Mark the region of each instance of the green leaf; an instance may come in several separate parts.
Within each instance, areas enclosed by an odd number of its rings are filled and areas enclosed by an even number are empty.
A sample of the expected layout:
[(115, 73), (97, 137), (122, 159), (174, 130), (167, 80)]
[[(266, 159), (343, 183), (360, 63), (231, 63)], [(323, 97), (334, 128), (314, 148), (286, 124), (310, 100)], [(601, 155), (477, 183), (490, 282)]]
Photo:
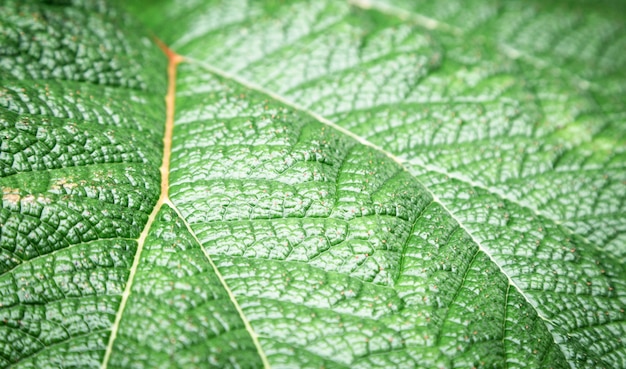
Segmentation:
[[(381, 0), (343, 2), (323, 1), (137, 1), (107, 4), (94, 1), (6, 1), (0, 5), (0, 188), (0, 367), (27, 368), (89, 367), (116, 368), (192, 367), (353, 368), (619, 368), (626, 367), (626, 164), (626, 69), (624, 7), (621, 2), (451, 1), (442, 2)], [(171, 48), (163, 56), (151, 34)]]

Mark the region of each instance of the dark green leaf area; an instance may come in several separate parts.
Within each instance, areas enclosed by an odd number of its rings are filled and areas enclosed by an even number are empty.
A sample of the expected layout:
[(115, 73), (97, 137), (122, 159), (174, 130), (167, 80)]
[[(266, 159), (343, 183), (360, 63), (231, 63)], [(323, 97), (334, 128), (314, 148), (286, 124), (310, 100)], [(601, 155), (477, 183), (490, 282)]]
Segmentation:
[[(21, 262), (8, 271), (5, 262), (20, 259), (3, 247), (0, 258), (3, 262), (3, 272), (0, 278), (0, 345), (3, 349), (0, 362), (3, 367), (19, 362), (20, 368), (97, 367), (106, 346), (112, 325), (136, 247), (135, 240), (116, 239), (104, 239), (81, 243), (43, 254), (30, 260)], [(26, 221), (22, 227), (30, 225)]]
[(92, 166), (106, 170), (107, 166), (129, 164), (140, 168), (139, 164), (149, 164), (154, 168), (160, 163), (162, 123), (164, 115), (161, 96), (140, 91), (72, 82), (42, 81), (34, 84), (29, 81), (9, 81), (0, 88), (0, 134), (3, 144), (0, 148), (0, 178), (20, 173), (55, 170), (62, 168)]
[(0, 46), (0, 187), (2, 199), (0, 211), (0, 367), (17, 366), (27, 368), (100, 367), (137, 249), (137, 241), (159, 196), (163, 123), (165, 119), (163, 98), (166, 84), (165, 59), (149, 39), (137, 32), (127, 16), (102, 2), (64, 3), (47, 4), (42, 2), (7, 1), (1, 3)]
[(49, 4), (37, 1), (6, 0), (0, 7), (3, 22), (0, 26), (0, 79), (48, 79), (82, 81), (100, 85), (117, 86), (142, 90), (160, 91), (165, 87), (164, 70), (153, 66), (164, 65), (163, 58), (159, 61), (158, 49), (154, 48), (151, 40), (143, 35), (142, 28), (130, 17), (116, 8), (99, 1), (77, 1), (73, 4)]

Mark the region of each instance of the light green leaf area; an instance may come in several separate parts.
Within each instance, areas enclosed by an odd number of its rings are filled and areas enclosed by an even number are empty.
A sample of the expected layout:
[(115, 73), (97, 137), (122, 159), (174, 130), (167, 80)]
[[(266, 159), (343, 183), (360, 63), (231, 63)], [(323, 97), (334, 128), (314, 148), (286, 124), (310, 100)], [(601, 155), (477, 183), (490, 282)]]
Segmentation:
[[(8, 1), (0, 5), (0, 188), (0, 367), (25, 368), (226, 368), (626, 368), (626, 164), (626, 68), (624, 15), (620, 3), (453, 1), (173, 1), (104, 3), (88, 1)], [(165, 145), (167, 62), (146, 27), (185, 60), (176, 69), (172, 146)]]

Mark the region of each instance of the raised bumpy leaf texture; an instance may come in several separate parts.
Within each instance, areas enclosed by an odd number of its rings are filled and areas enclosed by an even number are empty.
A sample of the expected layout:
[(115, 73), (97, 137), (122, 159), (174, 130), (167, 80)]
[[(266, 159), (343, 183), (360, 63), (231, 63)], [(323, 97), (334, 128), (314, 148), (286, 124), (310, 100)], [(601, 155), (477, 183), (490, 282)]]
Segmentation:
[[(0, 188), (0, 368), (191, 368), (626, 368), (626, 124), (626, 49), (625, 7), (618, 2), (454, 0), (442, 2), (389, 0), (317, 1), (4, 1), (0, 6)], [(156, 44), (168, 45), (165, 56)]]

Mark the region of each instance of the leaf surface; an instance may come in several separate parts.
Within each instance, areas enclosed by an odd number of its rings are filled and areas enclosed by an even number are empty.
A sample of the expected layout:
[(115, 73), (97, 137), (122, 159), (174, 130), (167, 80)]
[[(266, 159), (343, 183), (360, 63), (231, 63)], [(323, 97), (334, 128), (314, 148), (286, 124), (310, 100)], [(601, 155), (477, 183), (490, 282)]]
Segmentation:
[(484, 1), (431, 3), (394, 1), (316, 2), (180, 2), (165, 0), (124, 5), (184, 60), (169, 50), (169, 83), (165, 58), (137, 22), (119, 6), (88, 2), (49, 4), (11, 1), (3, 5), (0, 113), (2, 135), (0, 183), (3, 190), (0, 248), (0, 367), (301, 367), (305, 368), (442, 367), (626, 367), (625, 318), (626, 144), (622, 95), (626, 88), (623, 17), (609, 1), (592, 9), (584, 3), (505, 3)]

